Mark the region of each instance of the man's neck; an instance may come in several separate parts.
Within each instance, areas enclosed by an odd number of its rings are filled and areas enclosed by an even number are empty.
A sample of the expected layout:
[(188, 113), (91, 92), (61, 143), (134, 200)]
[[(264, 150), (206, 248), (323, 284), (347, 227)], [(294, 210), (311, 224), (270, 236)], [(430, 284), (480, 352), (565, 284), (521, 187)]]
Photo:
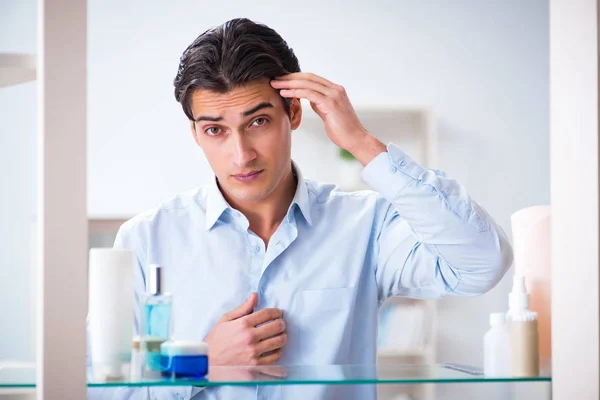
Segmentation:
[(265, 248), (267, 247), (270, 239), (277, 229), (286, 215), (290, 205), (295, 195), (297, 185), (297, 181), (295, 176), (290, 168), (280, 183), (270, 195), (259, 202), (246, 203), (242, 202), (230, 201), (231, 205), (246, 216), (249, 222), (249, 229), (262, 239), (265, 244)]

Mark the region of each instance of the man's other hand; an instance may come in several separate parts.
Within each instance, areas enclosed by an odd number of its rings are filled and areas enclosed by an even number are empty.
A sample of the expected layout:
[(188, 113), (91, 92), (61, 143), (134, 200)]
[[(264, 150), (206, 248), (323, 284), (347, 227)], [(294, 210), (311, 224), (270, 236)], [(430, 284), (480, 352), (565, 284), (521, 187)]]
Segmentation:
[(264, 309), (256, 312), (252, 311), (257, 301), (257, 293), (252, 293), (248, 299), (242, 304), (222, 317), (213, 328), (204, 341), (208, 343), (210, 365), (230, 365), (234, 366), (253, 365), (268, 365), (273, 364), (281, 358), (283, 347), (287, 341), (286, 327), (281, 310), (276, 308)]

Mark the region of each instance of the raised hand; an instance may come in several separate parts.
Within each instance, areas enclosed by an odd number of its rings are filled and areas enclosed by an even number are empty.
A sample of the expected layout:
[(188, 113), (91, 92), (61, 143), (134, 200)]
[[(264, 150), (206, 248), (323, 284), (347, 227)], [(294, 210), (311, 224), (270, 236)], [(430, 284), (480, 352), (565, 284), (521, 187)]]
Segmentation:
[(311, 106), (324, 122), (326, 132), (331, 141), (338, 146), (350, 152), (364, 165), (371, 161), (377, 154), (386, 151), (385, 145), (369, 134), (361, 123), (343, 87), (333, 83), (322, 77), (311, 73), (292, 73), (271, 81), (271, 87), (280, 90), (281, 96), (288, 98), (305, 98), (310, 102)]

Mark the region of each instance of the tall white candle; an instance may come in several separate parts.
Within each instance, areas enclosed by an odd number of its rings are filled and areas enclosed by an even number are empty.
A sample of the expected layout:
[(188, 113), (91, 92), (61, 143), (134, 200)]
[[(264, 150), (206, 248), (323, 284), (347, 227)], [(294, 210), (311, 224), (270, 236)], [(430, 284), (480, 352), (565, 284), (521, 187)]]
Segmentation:
[(515, 212), (511, 217), (515, 270), (515, 276), (525, 276), (526, 289), (529, 296), (529, 310), (536, 312), (539, 335), (539, 353), (545, 365), (551, 358), (551, 257), (551, 206), (544, 205), (526, 208)]

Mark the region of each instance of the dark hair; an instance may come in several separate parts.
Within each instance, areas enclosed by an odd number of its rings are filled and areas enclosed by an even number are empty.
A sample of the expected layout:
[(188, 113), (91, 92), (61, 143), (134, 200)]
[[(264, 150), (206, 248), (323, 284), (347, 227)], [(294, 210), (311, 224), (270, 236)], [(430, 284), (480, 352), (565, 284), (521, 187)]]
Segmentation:
[[(240, 85), (265, 78), (270, 79), (300, 70), (299, 62), (293, 51), (276, 31), (264, 25), (243, 18), (234, 19), (203, 33), (188, 46), (181, 56), (178, 71), (174, 81), (176, 99), (182, 106), (187, 118), (193, 120), (189, 96), (196, 90), (203, 89), (224, 93)], [(289, 100), (284, 98), (284, 107), (289, 116)]]

